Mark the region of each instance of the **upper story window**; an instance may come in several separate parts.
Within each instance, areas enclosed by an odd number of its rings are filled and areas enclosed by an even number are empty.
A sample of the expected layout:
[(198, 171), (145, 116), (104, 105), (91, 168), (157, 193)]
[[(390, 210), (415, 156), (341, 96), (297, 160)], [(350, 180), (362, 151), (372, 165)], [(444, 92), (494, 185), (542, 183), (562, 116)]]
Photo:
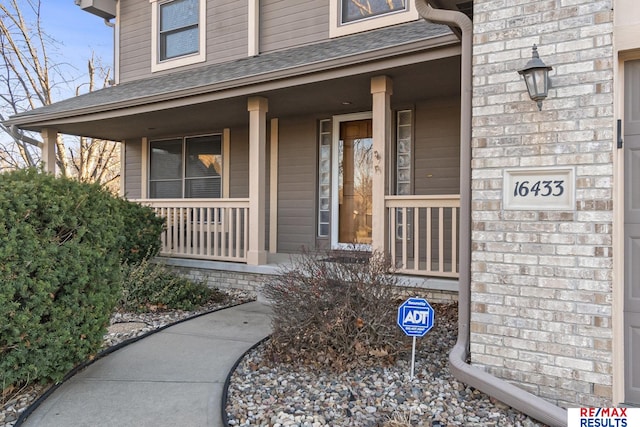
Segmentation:
[(160, 26), (159, 30), (160, 48), (160, 61), (197, 53), (199, 49), (199, 36), (198, 27), (199, 19), (198, 15), (199, 5), (199, 0), (177, 0), (159, 5), (160, 9)]
[(206, 0), (150, 0), (152, 7), (152, 72), (159, 71), (205, 61), (206, 57), (205, 51), (206, 47)]
[(414, 0), (330, 0), (330, 17), (331, 21), (330, 32), (330, 37), (336, 37), (370, 30), (411, 21), (420, 18), (414, 4)]
[(382, 15), (395, 12), (407, 10), (406, 0), (341, 0), (341, 24), (351, 23), (360, 20)]

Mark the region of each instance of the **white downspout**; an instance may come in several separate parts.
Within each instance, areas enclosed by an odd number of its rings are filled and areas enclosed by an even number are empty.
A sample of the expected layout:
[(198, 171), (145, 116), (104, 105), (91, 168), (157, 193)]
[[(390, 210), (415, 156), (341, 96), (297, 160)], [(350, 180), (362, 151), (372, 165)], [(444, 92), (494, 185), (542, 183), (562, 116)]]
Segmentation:
[(110, 85), (114, 85), (117, 81), (115, 74), (116, 72), (116, 45), (117, 41), (116, 34), (116, 27), (115, 23), (110, 22), (110, 20), (106, 18), (104, 18), (104, 24), (112, 29), (113, 33), (113, 55), (112, 60), (113, 74), (113, 78), (109, 80)]
[(416, 0), (416, 7), (421, 17), (431, 22), (459, 27), (462, 33), (461, 74), (460, 185), (460, 237), (458, 310), (459, 314), (457, 342), (449, 355), (449, 365), (454, 376), (464, 383), (480, 390), (514, 408), (540, 421), (552, 426), (567, 426), (567, 414), (566, 410), (465, 362), (469, 355), (470, 303), (470, 275), (471, 255), (470, 251), (471, 221), (471, 174), (472, 82), (472, 45), (473, 25), (470, 19), (463, 13), (432, 8), (425, 0)]

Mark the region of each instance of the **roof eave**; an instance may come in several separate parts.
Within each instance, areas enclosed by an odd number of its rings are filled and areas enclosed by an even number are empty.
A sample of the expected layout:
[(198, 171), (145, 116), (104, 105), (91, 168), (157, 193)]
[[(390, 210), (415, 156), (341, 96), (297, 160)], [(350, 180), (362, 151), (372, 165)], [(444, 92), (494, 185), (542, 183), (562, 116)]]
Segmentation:
[(387, 48), (373, 50), (354, 55), (314, 62), (266, 73), (261, 73), (223, 81), (208, 85), (202, 85), (180, 90), (136, 98), (131, 100), (106, 103), (87, 108), (73, 109), (48, 113), (39, 113), (35, 110), (13, 116), (3, 122), (8, 126), (15, 126), (21, 129), (38, 132), (47, 127), (54, 127), (58, 123), (65, 123), (88, 120), (90, 116), (103, 115), (111, 117), (123, 116), (156, 110), (160, 104), (170, 104), (171, 107), (192, 104), (195, 97), (202, 99), (201, 102), (250, 94), (275, 88), (278, 82), (285, 85), (293, 79), (306, 79), (305, 83), (313, 81), (312, 75), (318, 75), (317, 81), (326, 78), (325, 74), (331, 72), (340, 77), (340, 69), (346, 75), (356, 67), (428, 51), (433, 53), (433, 58), (451, 56), (459, 54), (459, 40), (454, 34), (450, 33)]

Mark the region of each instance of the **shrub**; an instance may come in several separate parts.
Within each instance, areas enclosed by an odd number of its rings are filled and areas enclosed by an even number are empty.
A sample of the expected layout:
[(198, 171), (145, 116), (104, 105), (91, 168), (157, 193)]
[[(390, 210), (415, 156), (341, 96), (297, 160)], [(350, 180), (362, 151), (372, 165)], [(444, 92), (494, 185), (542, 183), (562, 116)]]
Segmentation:
[(129, 264), (140, 263), (144, 258), (156, 256), (159, 252), (161, 247), (161, 236), (164, 226), (164, 219), (157, 216), (152, 208), (122, 199), (119, 199), (121, 213), (123, 217), (125, 237), (121, 249), (121, 256), (122, 262)]
[(396, 290), (397, 277), (390, 273), (392, 263), (380, 253), (375, 252), (369, 257), (346, 258), (342, 260), (323, 254), (306, 252), (266, 283), (263, 289), (265, 295), (273, 303), (273, 334), (268, 346), (268, 354), (274, 361), (298, 361), (328, 365), (339, 370), (367, 363), (393, 362), (403, 346), (402, 333), (396, 324), (397, 306)]
[(100, 347), (104, 333), (119, 292), (120, 272), (118, 251), (122, 244), (123, 225), (116, 199), (98, 186), (56, 177), (33, 170), (24, 170), (0, 175), (0, 383), (3, 387), (33, 381), (58, 381), (74, 366), (96, 352)]
[(220, 302), (224, 300), (224, 294), (216, 290), (209, 288), (203, 283), (191, 281), (174, 273), (165, 266), (145, 259), (139, 263), (131, 265), (127, 264), (123, 265), (123, 279), (122, 294), (119, 303), (119, 309), (126, 311), (142, 312), (166, 309), (191, 310), (209, 302)]

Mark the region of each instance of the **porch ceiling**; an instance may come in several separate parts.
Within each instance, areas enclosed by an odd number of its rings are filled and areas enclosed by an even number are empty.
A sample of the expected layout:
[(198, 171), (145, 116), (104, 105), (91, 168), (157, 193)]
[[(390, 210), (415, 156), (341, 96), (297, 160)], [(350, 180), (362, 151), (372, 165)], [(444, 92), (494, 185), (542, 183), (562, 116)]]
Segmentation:
[[(248, 96), (263, 96), (269, 100), (269, 117), (282, 117), (304, 115), (323, 116), (371, 110), (370, 78), (384, 73), (393, 79), (394, 91), (391, 104), (399, 109), (409, 106), (419, 99), (423, 99), (460, 96), (459, 72), (460, 63), (458, 55), (431, 61), (388, 69), (380, 69), (350, 76), (268, 90), (256, 91)], [(50, 124), (61, 133), (113, 140), (124, 140), (143, 136), (160, 137), (216, 131), (226, 127), (246, 126), (248, 121), (247, 94), (217, 100), (201, 101), (195, 100), (189, 105), (137, 112), (140, 108), (135, 108), (127, 115), (115, 117), (101, 117), (97, 115), (76, 118), (67, 123), (62, 121)]]

